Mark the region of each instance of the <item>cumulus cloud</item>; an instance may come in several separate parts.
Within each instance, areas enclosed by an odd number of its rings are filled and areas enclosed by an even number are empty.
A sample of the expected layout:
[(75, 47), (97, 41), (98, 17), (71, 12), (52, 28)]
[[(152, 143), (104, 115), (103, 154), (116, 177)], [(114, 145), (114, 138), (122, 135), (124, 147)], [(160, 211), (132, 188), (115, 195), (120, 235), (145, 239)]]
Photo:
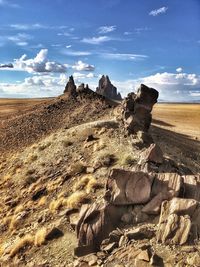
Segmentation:
[(153, 75), (148, 76), (136, 79), (131, 79), (124, 81), (112, 81), (117, 87), (122, 94), (122, 95), (126, 95), (128, 92), (132, 91), (139, 86), (139, 84), (143, 83), (158, 90), (160, 94), (160, 99), (167, 101), (184, 101), (195, 100), (199, 93), (200, 89), (200, 75), (195, 74), (181, 73), (172, 73), (165, 72), (161, 73), (157, 73)]
[(166, 12), (168, 9), (168, 7), (164, 7), (166, 6), (162, 7), (158, 9), (153, 10), (149, 12), (149, 15), (154, 16), (155, 16), (166, 13)]
[(72, 68), (78, 71), (94, 71), (95, 68), (94, 65), (92, 65), (85, 63), (80, 60), (78, 62), (77, 61), (73, 67), (72, 65)]
[(74, 80), (79, 82), (79, 80), (82, 80), (88, 78), (94, 78), (95, 76), (95, 74), (93, 73), (83, 74), (85, 73), (74, 72), (73, 74)]
[(148, 58), (148, 56), (146, 55), (137, 54), (127, 53), (101, 53), (100, 56), (107, 59), (120, 60), (140, 60)]
[(114, 25), (110, 26), (102, 26), (98, 28), (98, 32), (101, 34), (103, 34), (115, 31), (116, 30), (116, 26)]
[(85, 38), (82, 39), (81, 42), (91, 44), (96, 45), (106, 42), (113, 40), (113, 38), (106, 36), (98, 36), (100, 37)]
[(46, 73), (50, 72), (59, 73), (66, 72), (67, 68), (66, 69), (66, 65), (58, 63), (54, 61), (50, 61), (47, 59), (48, 49), (41, 49), (39, 53), (37, 54), (35, 58), (31, 59), (27, 59), (27, 55), (23, 55), (21, 58), (17, 59), (15, 59), (14, 64), (14, 68), (17, 70), (26, 71), (30, 73)]
[(176, 72), (180, 73), (181, 72), (184, 70), (180, 67), (176, 69)]

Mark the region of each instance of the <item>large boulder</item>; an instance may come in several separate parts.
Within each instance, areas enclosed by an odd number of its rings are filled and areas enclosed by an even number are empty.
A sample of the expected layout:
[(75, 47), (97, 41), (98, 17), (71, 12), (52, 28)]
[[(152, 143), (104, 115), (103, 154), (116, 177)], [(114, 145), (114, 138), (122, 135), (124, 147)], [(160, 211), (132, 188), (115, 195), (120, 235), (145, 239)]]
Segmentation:
[(117, 93), (117, 89), (111, 82), (108, 76), (106, 75), (105, 77), (104, 75), (100, 78), (99, 83), (99, 85), (96, 89), (96, 93), (97, 93), (106, 97), (110, 99), (117, 100), (121, 100), (122, 98), (120, 93)]
[(109, 236), (109, 233), (116, 228), (119, 224), (121, 218), (127, 207), (118, 207), (111, 204), (105, 201), (95, 201), (92, 205), (86, 205), (81, 209), (80, 214), (80, 218), (76, 228), (78, 240), (78, 246), (75, 250), (75, 254), (78, 256), (83, 256), (84, 254), (88, 254), (97, 251), (100, 247), (102, 241)]
[(182, 244), (186, 243), (191, 233), (192, 228), (192, 224), (195, 220), (194, 215), (198, 207), (198, 202), (193, 199), (174, 198), (170, 201), (164, 201), (162, 204), (161, 212), (158, 229), (157, 236), (157, 240), (163, 243), (178, 244), (182, 245)]
[(107, 190), (105, 196), (106, 200), (113, 204), (117, 205), (140, 204), (146, 203), (150, 199), (152, 179), (147, 173), (141, 172), (126, 171), (122, 169), (113, 169), (110, 174), (108, 178), (106, 188)]
[(151, 112), (154, 104), (156, 103), (159, 95), (158, 91), (143, 84), (141, 84), (137, 91), (137, 93), (129, 93), (127, 97), (124, 100), (122, 106), (122, 119), (126, 130), (127, 130), (128, 134), (135, 134), (139, 131), (142, 131), (147, 132), (150, 126), (152, 118)]

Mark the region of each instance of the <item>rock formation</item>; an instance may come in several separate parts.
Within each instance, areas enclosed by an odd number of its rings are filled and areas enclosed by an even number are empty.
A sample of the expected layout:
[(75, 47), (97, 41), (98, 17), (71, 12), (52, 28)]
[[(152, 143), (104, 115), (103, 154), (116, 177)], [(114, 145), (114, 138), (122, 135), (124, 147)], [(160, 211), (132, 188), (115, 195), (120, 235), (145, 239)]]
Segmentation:
[(136, 94), (134, 93), (129, 93), (127, 97), (124, 100), (122, 106), (122, 117), (125, 128), (128, 134), (135, 134), (139, 131), (147, 132), (150, 126), (152, 118), (151, 112), (154, 104), (157, 102), (158, 96), (158, 91), (152, 88), (150, 88), (143, 84), (141, 84)]
[(71, 95), (76, 95), (76, 86), (74, 82), (73, 76), (71, 76), (70, 75), (69, 80), (66, 85), (65, 88), (64, 93), (69, 93)]
[(122, 100), (121, 94), (119, 93), (117, 93), (117, 89), (110, 81), (109, 77), (106, 75), (105, 77), (104, 75), (100, 78), (99, 82), (99, 86), (96, 89), (96, 91), (97, 93), (106, 97), (110, 99), (117, 100)]
[[(75, 251), (75, 255), (82, 256), (99, 250), (106, 255), (112, 251), (118, 255), (126, 248), (123, 255), (130, 255), (128, 245), (135, 260), (151, 262), (160, 262), (160, 258), (144, 245), (145, 250), (138, 249), (136, 253), (131, 246), (129, 241), (132, 240), (152, 239), (153, 235), (158, 243), (183, 245), (198, 239), (200, 232), (200, 175), (181, 175), (178, 169), (174, 169), (174, 165), (164, 158), (162, 151), (159, 146), (149, 139), (151, 143), (147, 148), (143, 148), (135, 168), (131, 170), (119, 169), (112, 169), (108, 176), (104, 198), (93, 203), (92, 206), (87, 206), (81, 210), (80, 217), (77, 227), (77, 235), (79, 240), (79, 244)], [(123, 125), (131, 136), (139, 131), (147, 132), (151, 123), (151, 111), (153, 106), (157, 101), (158, 95), (157, 91), (142, 84), (136, 94), (132, 93), (123, 101)], [(148, 224), (153, 221), (158, 221), (158, 225), (152, 229)], [(132, 230), (124, 230), (128, 226), (132, 226)], [(161, 264), (155, 266), (165, 266)], [(144, 266), (142, 265), (133, 265), (136, 266)]]

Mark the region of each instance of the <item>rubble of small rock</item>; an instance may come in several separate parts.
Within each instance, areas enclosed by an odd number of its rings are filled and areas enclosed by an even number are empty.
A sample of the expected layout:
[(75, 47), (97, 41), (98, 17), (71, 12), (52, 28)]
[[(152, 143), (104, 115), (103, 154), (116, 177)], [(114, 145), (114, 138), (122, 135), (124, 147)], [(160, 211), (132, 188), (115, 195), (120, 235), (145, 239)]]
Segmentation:
[(110, 99), (115, 100), (122, 100), (121, 94), (119, 93), (117, 93), (117, 89), (111, 82), (108, 76), (103, 75), (101, 78), (100, 78), (98, 87), (96, 89), (96, 93), (97, 93)]
[[(76, 228), (78, 240), (78, 246), (75, 250), (75, 255), (80, 257), (73, 266), (136, 266), (140, 267), (145, 266), (176, 266), (174, 265), (165, 265), (167, 260), (156, 254), (156, 247), (161, 246), (185, 246), (190, 245), (194, 246), (200, 235), (200, 175), (185, 175), (178, 170), (173, 168), (173, 163), (164, 157), (161, 148), (155, 143), (148, 132), (151, 122), (151, 111), (158, 98), (158, 92), (154, 89), (141, 84), (136, 94), (131, 93), (125, 99), (122, 104), (122, 124), (131, 141), (138, 138), (138, 132), (143, 142), (141, 148), (140, 158), (136, 166), (129, 170), (113, 168), (108, 175), (104, 196), (98, 199), (91, 205), (84, 205), (81, 209), (79, 218)], [(182, 265), (175, 265), (180, 266), (192, 265), (182, 260)], [(196, 259), (194, 266), (200, 266), (200, 260)]]

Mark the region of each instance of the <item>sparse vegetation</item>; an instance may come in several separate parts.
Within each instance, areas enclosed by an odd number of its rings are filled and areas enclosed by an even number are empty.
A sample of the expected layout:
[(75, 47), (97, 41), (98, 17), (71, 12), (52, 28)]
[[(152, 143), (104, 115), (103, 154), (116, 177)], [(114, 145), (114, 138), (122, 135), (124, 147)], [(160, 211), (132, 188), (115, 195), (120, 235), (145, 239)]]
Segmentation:
[(43, 143), (38, 146), (38, 151), (43, 151), (44, 150), (51, 145), (51, 142), (46, 142), (48, 143)]
[(26, 235), (22, 238), (16, 241), (13, 247), (10, 252), (10, 257), (14, 257), (20, 250), (25, 248), (27, 246), (32, 246), (34, 242), (34, 237), (32, 235), (28, 234)]
[(71, 172), (70, 170), (71, 175), (79, 174), (84, 172), (86, 168), (83, 164), (83, 163), (79, 161), (71, 165)]
[(128, 165), (132, 165), (136, 163), (136, 159), (131, 155), (127, 155), (123, 157), (121, 163), (120, 161), (120, 165), (123, 165), (121, 166), (126, 165), (124, 166)]
[(44, 227), (40, 229), (36, 232), (34, 241), (34, 245), (36, 246), (40, 246), (45, 243), (45, 240), (47, 232), (46, 227), (45, 229)]
[(108, 152), (103, 152), (99, 154), (95, 160), (94, 164), (96, 168), (101, 167), (105, 167), (103, 166), (107, 167), (111, 166), (116, 160), (116, 159), (115, 155)]

